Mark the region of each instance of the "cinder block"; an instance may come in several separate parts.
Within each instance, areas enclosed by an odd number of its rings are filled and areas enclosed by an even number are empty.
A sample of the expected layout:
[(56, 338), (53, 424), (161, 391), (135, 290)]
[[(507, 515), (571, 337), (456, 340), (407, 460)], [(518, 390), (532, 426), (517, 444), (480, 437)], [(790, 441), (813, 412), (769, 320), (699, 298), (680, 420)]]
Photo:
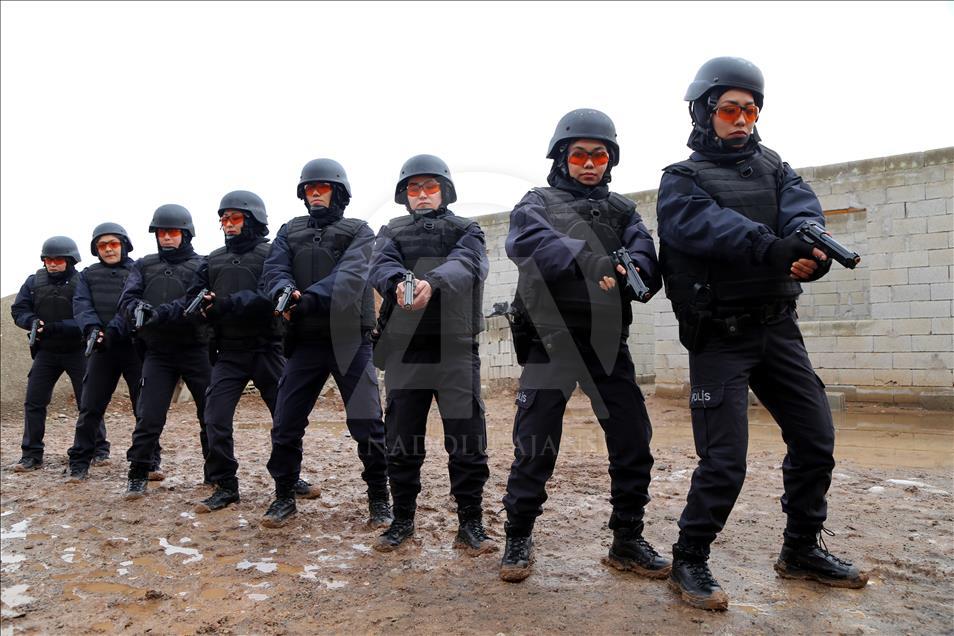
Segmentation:
[(916, 319), (910, 318), (904, 319), (896, 319), (891, 321), (892, 333), (898, 335), (921, 335), (935, 333), (939, 333), (932, 330), (934, 325), (932, 320), (920, 318)]
[(871, 317), (874, 319), (886, 319), (907, 318), (911, 317), (911, 311), (909, 305), (902, 303), (872, 303), (871, 308)]
[(925, 167), (919, 170), (909, 173), (905, 175), (905, 184), (930, 183), (944, 180), (945, 166), (941, 165), (934, 165)]
[(922, 184), (911, 185), (891, 187), (887, 188), (886, 192), (887, 202), (904, 202), (921, 200), (925, 198), (925, 186)]
[(912, 385), (913, 371), (905, 369), (873, 369), (873, 377), (875, 385), (898, 386), (902, 386), (906, 387)]
[(836, 352), (873, 352), (873, 336), (861, 336), (859, 337), (840, 337), (836, 338), (835, 349)]
[(882, 336), (875, 339), (874, 344), (874, 350), (880, 352), (907, 352), (911, 351), (911, 340), (912, 336), (908, 335), (900, 335), (898, 336)]
[(936, 266), (922, 267), (906, 270), (910, 284), (937, 283), (946, 282), (950, 281), (949, 274), (949, 267), (942, 265)]
[(924, 301), (931, 300), (931, 286), (928, 284), (920, 284), (914, 285), (910, 284), (890, 287), (892, 300), (897, 302), (920, 301)]
[(896, 269), (912, 267), (923, 267), (928, 265), (929, 259), (928, 252), (921, 250), (916, 251), (894, 253), (889, 257), (891, 268)]
[(951, 312), (951, 303), (947, 301), (919, 301), (910, 303), (910, 317), (916, 318), (921, 317), (940, 317), (949, 316)]
[(910, 243), (912, 235), (925, 234), (928, 230), (928, 219), (939, 218), (942, 217), (913, 217), (915, 218), (893, 219), (891, 222), (891, 232), (897, 235), (907, 235)]
[(954, 265), (954, 251), (947, 249), (936, 249), (934, 250), (927, 250), (929, 258), (928, 263), (929, 266), (950, 266)]
[(949, 369), (938, 369), (934, 370), (913, 370), (913, 386), (919, 386), (944, 387), (950, 387), (954, 381), (954, 372)]
[(954, 186), (952, 183), (941, 180), (936, 183), (927, 183), (925, 186), (925, 199), (946, 199), (954, 196)]
[[(908, 269), (888, 269), (886, 270), (871, 270), (870, 275), (871, 284), (873, 287), (882, 286), (904, 285), (908, 284)], [(932, 281), (923, 281), (926, 282), (934, 282)]]
[(933, 216), (927, 218), (927, 226), (926, 230), (928, 233), (941, 232), (950, 232), (954, 231), (954, 215), (947, 214), (945, 215)]
[(911, 346), (910, 350), (913, 352), (947, 352), (954, 351), (954, 338), (950, 335), (932, 335), (928, 336), (911, 336)]
[(931, 322), (930, 333), (935, 334), (954, 334), (954, 318), (950, 317), (945, 317), (943, 318), (935, 318), (930, 321)]
[(906, 213), (907, 217), (927, 216), (946, 214), (946, 200), (943, 198), (933, 198), (920, 201), (906, 203)]
[(938, 232), (934, 233), (924, 234), (917, 237), (917, 243), (920, 249), (926, 250), (947, 249), (954, 245), (954, 241), (952, 241), (953, 234), (949, 232)]

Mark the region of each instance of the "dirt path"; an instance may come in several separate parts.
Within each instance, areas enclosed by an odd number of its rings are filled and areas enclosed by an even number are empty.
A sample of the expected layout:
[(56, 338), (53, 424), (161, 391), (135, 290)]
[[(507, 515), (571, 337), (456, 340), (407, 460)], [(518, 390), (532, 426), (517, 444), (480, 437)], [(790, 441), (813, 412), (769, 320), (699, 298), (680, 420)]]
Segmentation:
[[(245, 396), (237, 420), (237, 455), (240, 459), (241, 503), (213, 515), (195, 515), (191, 506), (211, 492), (203, 486), (193, 405), (175, 406), (163, 437), (166, 482), (150, 485), (150, 494), (140, 502), (124, 503), (125, 449), (131, 434), (132, 416), (121, 412), (108, 416), (114, 465), (93, 469), (91, 480), (78, 486), (61, 483), (74, 412), (68, 409), (48, 426), (46, 466), (36, 474), (14, 474), (8, 467), (18, 459), (22, 420), (17, 412), (7, 412), (2, 419), (2, 633), (400, 633), (732, 633), (951, 633), (954, 568), (954, 508), (952, 504), (951, 425), (922, 426), (937, 434), (916, 439), (904, 466), (917, 465), (919, 443), (930, 468), (892, 467), (876, 454), (855, 453), (838, 464), (830, 497), (830, 548), (872, 570), (871, 582), (865, 591), (837, 590), (776, 578), (772, 569), (784, 523), (780, 508), (782, 451), (777, 432), (767, 425), (753, 436), (747, 483), (726, 529), (713, 549), (712, 569), (732, 599), (729, 611), (719, 615), (687, 608), (661, 583), (619, 573), (600, 565), (611, 539), (605, 448), (586, 402), (575, 396), (569, 409), (564, 443), (544, 513), (535, 532), (536, 563), (532, 577), (518, 585), (497, 579), (499, 552), (472, 559), (451, 549), (457, 519), (448, 492), (446, 461), (433, 413), (415, 540), (395, 553), (381, 556), (370, 548), (377, 535), (365, 527), (366, 505), (355, 452), (334, 396), (320, 402), (305, 440), (304, 477), (322, 485), (322, 498), (300, 503), (298, 518), (281, 530), (262, 529), (256, 522), (270, 502), (271, 482), (265, 469), (269, 446), (267, 412), (255, 396)], [(695, 461), (684, 403), (650, 397), (649, 407), (657, 433), (653, 445), (656, 461), (645, 536), (668, 555)], [(491, 474), (485, 493), (489, 534), (502, 543), (503, 515), (499, 509), (511, 456), (512, 395), (488, 398)], [(887, 435), (886, 449), (904, 437)], [(912, 410), (906, 421), (923, 417)]]

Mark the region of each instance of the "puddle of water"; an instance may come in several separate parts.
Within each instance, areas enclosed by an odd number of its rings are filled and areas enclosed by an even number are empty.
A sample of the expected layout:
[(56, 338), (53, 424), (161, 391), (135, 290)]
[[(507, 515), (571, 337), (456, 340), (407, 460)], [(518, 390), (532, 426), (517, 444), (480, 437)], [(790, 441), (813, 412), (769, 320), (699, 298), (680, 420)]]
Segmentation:
[[(954, 418), (950, 414), (933, 412), (853, 413), (849, 411), (833, 413), (836, 435), (835, 460), (850, 460), (869, 467), (940, 468), (954, 469)], [(602, 430), (589, 409), (579, 407), (569, 410), (564, 422), (561, 453), (572, 452), (606, 454), (606, 448)], [(785, 450), (779, 427), (764, 407), (754, 407), (749, 410), (749, 450), (776, 450), (781, 458)], [(652, 445), (694, 448), (690, 421), (678, 423), (654, 425)]]

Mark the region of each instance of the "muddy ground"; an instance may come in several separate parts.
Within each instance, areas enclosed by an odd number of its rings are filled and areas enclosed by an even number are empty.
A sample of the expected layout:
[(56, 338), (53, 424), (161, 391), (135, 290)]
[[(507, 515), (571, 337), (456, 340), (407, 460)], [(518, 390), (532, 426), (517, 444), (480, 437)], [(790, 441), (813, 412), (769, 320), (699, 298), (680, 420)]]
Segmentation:
[[(75, 411), (66, 405), (51, 410), (44, 469), (20, 475), (9, 469), (18, 458), (23, 414), (10, 408), (2, 416), (2, 634), (69, 633), (441, 633), (518, 634), (541, 633), (954, 633), (954, 508), (951, 495), (954, 440), (950, 415), (866, 406), (838, 416), (839, 459), (830, 496), (829, 547), (871, 571), (871, 581), (865, 590), (843, 590), (778, 579), (772, 569), (785, 519), (780, 510), (782, 448), (778, 432), (761, 411), (754, 409), (748, 478), (740, 500), (713, 551), (711, 567), (732, 600), (728, 613), (708, 613), (684, 606), (664, 584), (608, 569), (599, 562), (611, 540), (605, 447), (585, 398), (575, 396), (568, 411), (567, 430), (546, 508), (535, 533), (536, 562), (532, 577), (516, 585), (497, 579), (499, 552), (471, 559), (452, 549), (456, 520), (434, 411), (415, 540), (387, 556), (370, 549), (378, 533), (365, 527), (366, 505), (353, 442), (347, 436), (336, 396), (320, 400), (305, 440), (304, 476), (324, 488), (321, 499), (299, 503), (299, 516), (281, 530), (262, 529), (257, 522), (270, 501), (271, 483), (265, 468), (269, 447), (267, 411), (255, 395), (247, 395), (236, 418), (242, 502), (212, 515), (195, 514), (192, 506), (211, 492), (203, 485), (193, 404), (175, 405), (163, 437), (165, 482), (151, 484), (146, 499), (124, 503), (125, 453), (133, 422), (128, 410), (114, 408), (106, 419), (113, 447), (113, 465), (94, 469), (89, 482), (65, 486), (62, 474)], [(649, 397), (656, 461), (645, 535), (668, 555), (695, 460), (684, 402)], [(485, 496), (489, 534), (502, 543), (504, 517), (500, 503), (511, 458), (512, 390), (487, 395), (491, 472)]]

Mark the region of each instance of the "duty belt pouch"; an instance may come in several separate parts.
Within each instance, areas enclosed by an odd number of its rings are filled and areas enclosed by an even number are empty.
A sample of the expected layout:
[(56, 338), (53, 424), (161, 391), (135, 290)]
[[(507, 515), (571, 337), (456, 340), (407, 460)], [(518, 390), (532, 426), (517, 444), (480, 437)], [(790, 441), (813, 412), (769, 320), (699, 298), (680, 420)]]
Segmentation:
[(377, 329), (372, 330), (370, 338), (372, 345), (372, 361), (374, 366), (381, 370), (385, 370), (385, 365), (389, 352), (388, 337), (379, 331), (380, 323)]
[(710, 322), (711, 316), (710, 312), (685, 312), (678, 318), (679, 324), (679, 339), (682, 345), (690, 352), (697, 352), (702, 350), (707, 342), (711, 327)]

